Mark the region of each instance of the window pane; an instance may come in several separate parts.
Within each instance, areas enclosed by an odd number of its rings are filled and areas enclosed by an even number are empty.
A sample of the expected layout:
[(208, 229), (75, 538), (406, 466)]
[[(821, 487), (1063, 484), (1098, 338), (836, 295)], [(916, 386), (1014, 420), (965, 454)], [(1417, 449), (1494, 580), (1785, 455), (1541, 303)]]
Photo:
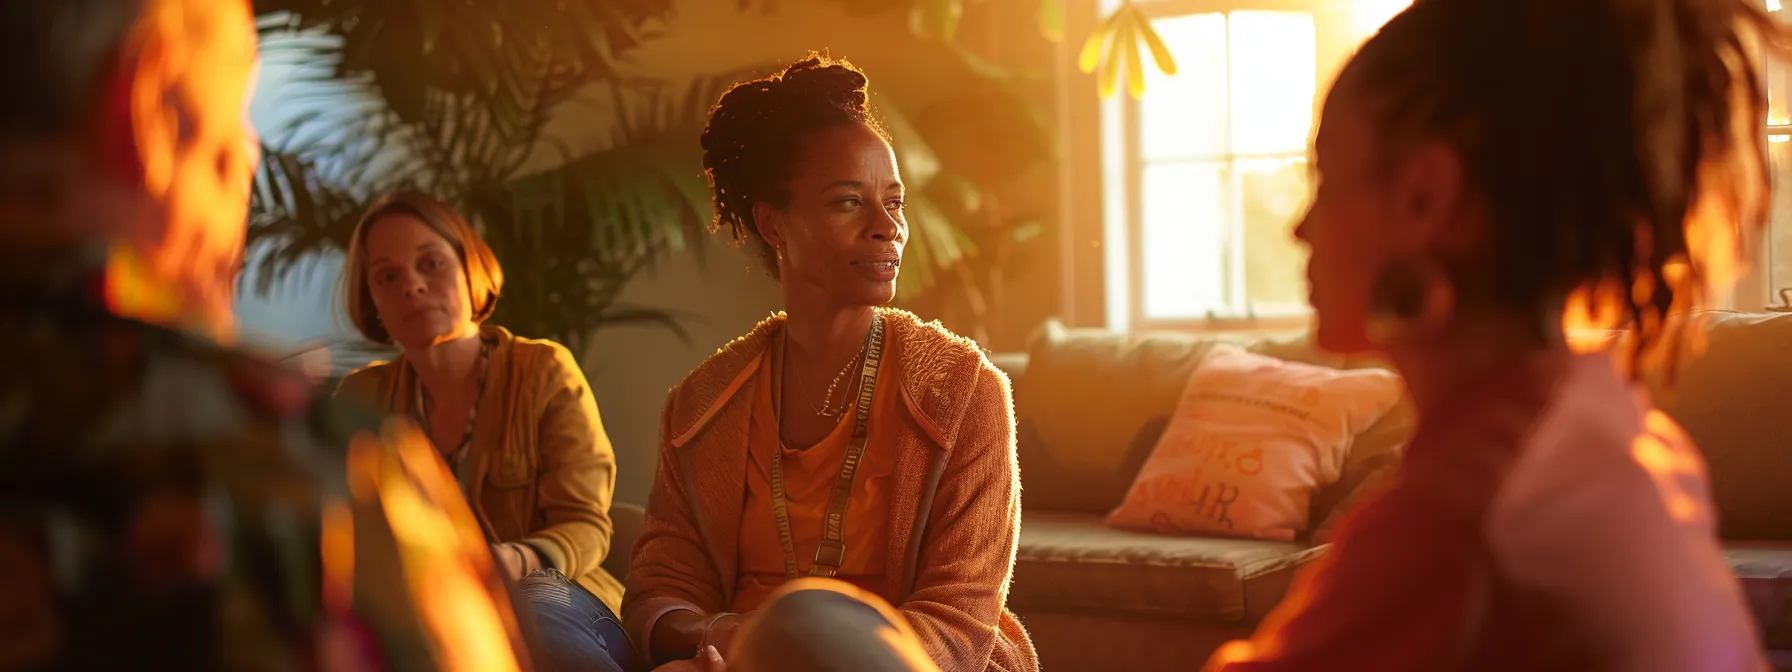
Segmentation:
[(1175, 59), (1178, 72), (1172, 76), (1162, 74), (1152, 65), (1146, 63), (1147, 89), (1139, 102), (1141, 155), (1146, 159), (1216, 159), (1227, 150), (1225, 108), (1227, 98), (1226, 25), (1225, 15), (1214, 13), (1171, 17), (1155, 20), (1152, 24)]
[(1305, 151), (1312, 119), (1316, 82), (1316, 32), (1312, 14), (1294, 12), (1238, 11), (1231, 14), (1229, 31), (1233, 152), (1240, 154), (1297, 153)]
[[(1771, 207), (1766, 237), (1769, 291), (1768, 306), (1781, 305), (1781, 290), (1792, 289), (1792, 135), (1769, 136), (1769, 153), (1772, 181), (1770, 189)], [(1767, 58), (1763, 65), (1766, 75), (1769, 103), (1767, 123), (1771, 125), (1792, 125), (1792, 65), (1777, 58)], [(1782, 24), (1788, 23), (1790, 12), (1785, 11), (1777, 0), (1769, 0), (1767, 7)]]
[(1238, 165), (1243, 189), (1243, 226), (1246, 296), (1257, 314), (1283, 314), (1298, 313), (1306, 309), (1307, 290), (1304, 273), (1307, 254), (1305, 247), (1293, 238), (1293, 229), (1303, 215), (1310, 196), (1309, 175), (1304, 158), (1241, 161)]
[(1769, 306), (1779, 305), (1781, 289), (1792, 289), (1792, 136), (1770, 136), (1769, 150), (1772, 176), (1771, 191), (1771, 208), (1766, 239), (1769, 245)]
[(1386, 23), (1410, 5), (1412, 0), (1352, 0), (1349, 9), (1353, 33), (1365, 40), (1374, 34)]
[(1775, 59), (1768, 59), (1763, 65), (1766, 75), (1769, 102), (1767, 123), (1771, 125), (1783, 125), (1792, 124), (1792, 67)]
[(1164, 319), (1201, 317), (1223, 306), (1225, 294), (1224, 238), (1226, 215), (1222, 168), (1218, 163), (1182, 163), (1145, 166), (1141, 180), (1142, 216), (1141, 245), (1144, 314), (1149, 318)]

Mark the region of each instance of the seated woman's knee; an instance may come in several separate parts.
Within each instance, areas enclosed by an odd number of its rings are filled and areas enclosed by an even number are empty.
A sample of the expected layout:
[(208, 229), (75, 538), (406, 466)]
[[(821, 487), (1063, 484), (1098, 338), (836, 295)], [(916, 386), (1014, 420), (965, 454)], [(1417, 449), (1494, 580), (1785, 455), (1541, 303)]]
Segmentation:
[(860, 591), (818, 584), (782, 591), (749, 620), (737, 637), (729, 670), (751, 672), (787, 671), (792, 672), (931, 672), (938, 671), (891, 609), (875, 602)]

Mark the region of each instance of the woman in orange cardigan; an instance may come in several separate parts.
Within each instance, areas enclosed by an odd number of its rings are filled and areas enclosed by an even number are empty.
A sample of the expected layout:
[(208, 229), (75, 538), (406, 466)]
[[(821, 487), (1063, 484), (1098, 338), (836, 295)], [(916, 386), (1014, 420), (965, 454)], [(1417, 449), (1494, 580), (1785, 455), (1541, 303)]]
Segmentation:
[(715, 107), (702, 138), (718, 222), (758, 247), (782, 290), (788, 313), (772, 317), (701, 364), (670, 392), (663, 418), (659, 468), (628, 579), (623, 618), (639, 655), (670, 668), (706, 669), (711, 647), (728, 658), (734, 631), (781, 586), (799, 577), (825, 577), (893, 605), (930, 661), (946, 671), (1035, 670), (1038, 664), (1027, 635), (1005, 605), (1019, 529), (1019, 484), (1009, 383), (972, 342), (901, 311), (877, 307), (892, 300), (908, 229), (902, 211), (903, 189), (888, 137), (868, 112), (865, 76), (847, 63), (812, 57), (770, 78), (738, 84)]
[(534, 612), (540, 661), (558, 669), (623, 669), (630, 649), (613, 611), (621, 600), (621, 584), (599, 566), (609, 551), (612, 528), (608, 510), (614, 487), (615, 461), (588, 384), (574, 356), (558, 343), (515, 336), (501, 327), (481, 325), (493, 311), (502, 286), (502, 272), (494, 255), (472, 227), (449, 207), (427, 195), (401, 191), (372, 206), (353, 233), (344, 272), (345, 304), (352, 322), (370, 341), (399, 344), (403, 353), (393, 361), (372, 364), (345, 377), (338, 391), (417, 420), (452, 469), (502, 569)]

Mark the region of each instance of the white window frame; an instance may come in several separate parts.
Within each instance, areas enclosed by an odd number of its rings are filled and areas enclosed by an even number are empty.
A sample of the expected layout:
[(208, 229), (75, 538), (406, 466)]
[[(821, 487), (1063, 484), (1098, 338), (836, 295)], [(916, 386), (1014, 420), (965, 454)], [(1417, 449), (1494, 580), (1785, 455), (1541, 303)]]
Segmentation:
[[(1151, 319), (1144, 316), (1143, 302), (1141, 242), (1143, 237), (1139, 180), (1144, 164), (1138, 153), (1138, 105), (1123, 91), (1099, 103), (1097, 149), (1100, 162), (1098, 194), (1099, 232), (1087, 230), (1092, 255), (1100, 260), (1077, 253), (1079, 234), (1066, 235), (1064, 257), (1067, 273), (1065, 290), (1076, 320), (1087, 325), (1095, 318), (1111, 330), (1172, 329), (1207, 331), (1276, 331), (1305, 327), (1310, 316), (1215, 317), (1186, 319)], [(1133, 0), (1151, 18), (1251, 10), (1304, 12), (1314, 15), (1319, 66), (1314, 122), (1319, 123), (1318, 107), (1335, 72), (1326, 70), (1328, 56), (1335, 59), (1339, 49), (1353, 50), (1357, 44), (1338, 44), (1337, 33), (1326, 26), (1350, 25), (1349, 0)], [(1792, 255), (1792, 249), (1774, 250), (1773, 229), (1792, 226), (1792, 222), (1768, 220), (1751, 248), (1751, 260), (1732, 290), (1718, 297), (1716, 308), (1755, 312), (1780, 306), (1780, 292), (1792, 287), (1774, 285), (1773, 263), (1776, 257)], [(1792, 136), (1792, 123), (1775, 125), (1764, 122), (1760, 140), (1765, 147), (1772, 136)], [(1106, 16), (1118, 6), (1118, 0), (1096, 0), (1092, 17), (1083, 10), (1073, 13), (1086, 20)], [(1088, 271), (1099, 273), (1099, 297), (1079, 291), (1076, 284), (1095, 279)], [(1083, 196), (1066, 195), (1066, 208), (1094, 215), (1097, 209), (1075, 207), (1087, 202)], [(1771, 69), (1792, 68), (1792, 62), (1762, 60), (1763, 84)], [(1095, 176), (1090, 173), (1067, 174), (1070, 185)], [(1792, 13), (1792, 9), (1778, 9), (1771, 0), (1763, 1), (1778, 14)], [(1092, 98), (1092, 83), (1078, 83), (1079, 88)], [(1099, 314), (1079, 309), (1081, 305), (1100, 306)], [(1243, 248), (1234, 244), (1229, 252), (1236, 258)], [(1069, 49), (1067, 58), (1073, 60), (1075, 49)]]
[[(1776, 287), (1773, 270), (1776, 253), (1774, 246), (1774, 228), (1784, 226), (1792, 226), (1792, 222), (1775, 221), (1771, 216), (1761, 229), (1759, 241), (1753, 246), (1754, 258), (1745, 268), (1730, 298), (1728, 308), (1745, 311), (1762, 311), (1781, 306), (1781, 291), (1792, 291), (1792, 284)], [(1772, 118), (1763, 121), (1763, 132), (1760, 140), (1770, 162), (1766, 167), (1771, 176), (1773, 169), (1770, 143), (1775, 136), (1792, 137), (1792, 123), (1774, 124)], [(1760, 76), (1764, 91), (1771, 91), (1771, 74), (1777, 69), (1792, 68), (1792, 61), (1772, 58), (1771, 54), (1761, 53), (1760, 64)], [(1788, 12), (1777, 0), (1766, 0), (1765, 5), (1769, 11), (1782, 21), (1788, 20)], [(1779, 254), (1792, 255), (1792, 250), (1780, 250)], [(1786, 101), (1787, 108), (1792, 108), (1792, 101)], [(1767, 197), (1774, 198), (1771, 190)]]
[[(1257, 315), (1218, 315), (1190, 318), (1155, 318), (1145, 315), (1142, 177), (1146, 164), (1139, 146), (1139, 102), (1123, 91), (1100, 103), (1099, 123), (1102, 184), (1102, 237), (1106, 325), (1113, 330), (1278, 331), (1305, 328), (1311, 321), (1310, 309)], [(1312, 15), (1315, 25), (1316, 87), (1312, 119), (1316, 125), (1323, 96), (1345, 54), (1357, 47), (1349, 3), (1320, 0), (1134, 0), (1134, 4), (1150, 19), (1188, 15), (1253, 11), (1297, 12)], [(1243, 173), (1227, 170), (1227, 187), (1230, 198), (1226, 249), (1233, 300), (1243, 303), (1245, 265), (1242, 232), (1244, 202), (1236, 196), (1243, 194)], [(1298, 153), (1245, 154), (1227, 153), (1212, 160), (1227, 165), (1258, 158), (1285, 159)], [(1106, 16), (1118, 6), (1118, 0), (1098, 0), (1098, 16)], [(1145, 68), (1155, 67), (1145, 57)], [(1303, 149), (1300, 158), (1308, 160)]]

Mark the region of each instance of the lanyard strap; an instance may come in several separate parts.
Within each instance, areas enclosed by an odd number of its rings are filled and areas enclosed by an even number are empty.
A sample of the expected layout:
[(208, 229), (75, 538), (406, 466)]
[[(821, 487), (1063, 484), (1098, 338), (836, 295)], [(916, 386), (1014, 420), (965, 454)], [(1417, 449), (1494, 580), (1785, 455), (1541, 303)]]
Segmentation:
[[(868, 420), (884, 343), (883, 317), (876, 314), (868, 334), (864, 362), (861, 368), (859, 389), (852, 434), (826, 510), (822, 538), (818, 544), (810, 575), (818, 577), (833, 577), (844, 562), (846, 550), (843, 540), (843, 524), (857, 468), (861, 462), (867, 441)], [(787, 580), (795, 580), (799, 575), (782, 477), (783, 448), (781, 439), (774, 448), (771, 469), (772, 504), (784, 557)]]
[[(467, 421), (460, 442), (449, 451), (437, 447), (456, 475), (460, 474), (459, 464), (472, 440), (476, 422), (477, 408), (483, 395), (492, 341), (481, 335), (479, 356), (476, 365), (480, 368), (476, 378), (475, 393), (469, 408)], [(425, 433), (429, 437), (431, 428), (429, 402), (421, 377), (416, 378), (414, 408), (417, 414), (417, 419)]]

